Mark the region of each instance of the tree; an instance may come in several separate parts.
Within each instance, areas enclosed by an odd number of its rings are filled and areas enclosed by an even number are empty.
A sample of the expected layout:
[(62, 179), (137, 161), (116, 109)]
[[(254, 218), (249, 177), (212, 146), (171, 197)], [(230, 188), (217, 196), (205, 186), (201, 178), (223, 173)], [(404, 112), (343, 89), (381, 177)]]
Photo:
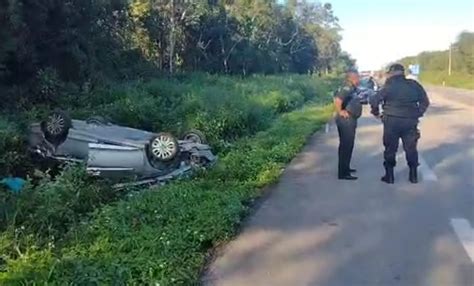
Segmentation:
[(461, 68), (470, 74), (474, 74), (474, 32), (470, 32), (464, 31), (459, 36), (457, 42), (453, 45), (459, 55), (460, 61), (462, 64)]
[[(453, 59), (452, 67), (453, 71), (464, 72), (470, 74), (474, 74), (474, 32), (462, 32), (458, 37), (457, 41), (452, 46), (452, 61)], [(420, 64), (424, 71), (448, 71), (449, 51), (445, 49), (444, 51), (424, 52), (421, 53), (416, 56), (408, 57), (401, 59), (400, 62), (407, 66), (407, 65), (415, 63)]]
[(340, 74), (343, 73), (348, 70), (356, 68), (356, 62), (348, 53), (344, 52), (342, 52), (335, 62), (334, 67), (335, 71)]
[[(57, 87), (68, 85), (83, 89), (91, 83), (104, 78), (128, 78), (141, 76), (144, 71), (151, 70), (173, 74), (179, 71), (203, 71), (217, 73), (239, 74), (291, 72), (300, 73), (324, 72), (329, 73), (337, 67), (348, 64), (347, 56), (341, 52), (338, 19), (334, 15), (331, 5), (310, 1), (290, 0), (285, 3), (275, 0), (212, 0), (204, 1), (150, 0), (0, 0), (0, 36), (2, 40), (0, 47), (0, 84), (10, 91), (19, 90), (25, 103), (32, 100), (47, 101), (42, 92), (48, 90), (56, 96), (62, 93)], [(469, 56), (469, 37), (463, 36), (457, 49), (464, 59)], [(471, 63), (466, 69), (472, 70)]]

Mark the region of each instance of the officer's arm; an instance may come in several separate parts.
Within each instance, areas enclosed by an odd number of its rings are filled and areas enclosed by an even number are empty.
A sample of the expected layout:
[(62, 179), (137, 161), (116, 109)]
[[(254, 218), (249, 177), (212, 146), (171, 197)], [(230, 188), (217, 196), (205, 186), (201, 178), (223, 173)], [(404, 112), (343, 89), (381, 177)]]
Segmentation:
[(334, 104), (336, 111), (336, 112), (340, 113), (342, 110), (342, 106), (343, 102), (341, 98), (337, 97), (334, 97)]
[(347, 97), (347, 90), (344, 88), (342, 88), (337, 91), (334, 96), (334, 105), (337, 113), (341, 116), (345, 118), (348, 117), (348, 114), (346, 110), (343, 110), (343, 102), (346, 95)]
[(344, 111), (342, 107), (343, 103), (343, 99), (342, 99), (339, 97), (335, 97), (334, 99), (334, 103), (336, 111), (338, 115), (344, 118), (348, 118), (349, 117), (349, 113), (345, 110)]
[(422, 86), (418, 84), (420, 88), (420, 92), (419, 109), (422, 116), (426, 111), (428, 108), (430, 104), (430, 102), (426, 92)]
[(371, 108), (371, 113), (375, 116), (379, 116), (380, 114), (379, 106), (383, 99), (385, 93), (385, 89), (383, 88), (377, 92), (371, 97), (370, 96), (369, 101)]
[(419, 97), (418, 102), (420, 114), (422, 116), (426, 111), (430, 104), (430, 103), (429, 99), (425, 90), (417, 81), (413, 80), (411, 80), (412, 84), (414, 84), (416, 87), (418, 91)]

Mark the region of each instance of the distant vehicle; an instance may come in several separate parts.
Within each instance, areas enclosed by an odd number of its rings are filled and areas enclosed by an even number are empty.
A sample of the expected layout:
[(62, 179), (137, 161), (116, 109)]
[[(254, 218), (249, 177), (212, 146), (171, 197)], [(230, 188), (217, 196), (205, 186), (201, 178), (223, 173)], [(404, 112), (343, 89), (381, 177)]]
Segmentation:
[(70, 119), (67, 114), (61, 111), (56, 111), (51, 113), (47, 119), (39, 123), (35, 123), (30, 126), (29, 142), (30, 150), (44, 158), (51, 158), (62, 161), (84, 162), (89, 172), (94, 175), (112, 178), (132, 177), (136, 180), (143, 180), (143, 182), (152, 182), (161, 178), (170, 178), (186, 172), (196, 167), (205, 167), (215, 162), (217, 158), (211, 151), (210, 145), (205, 144), (205, 136), (197, 130), (193, 130), (185, 134), (182, 140), (177, 140), (172, 134), (164, 132), (154, 133), (141, 130), (115, 125), (100, 117), (92, 117), (85, 121)]
[(360, 80), (360, 83), (358, 88), (357, 89), (357, 94), (362, 104), (368, 104), (369, 100), (369, 98), (375, 95), (376, 91), (378, 88), (377, 84), (374, 80), (370, 81), (370, 77), (365, 77)]

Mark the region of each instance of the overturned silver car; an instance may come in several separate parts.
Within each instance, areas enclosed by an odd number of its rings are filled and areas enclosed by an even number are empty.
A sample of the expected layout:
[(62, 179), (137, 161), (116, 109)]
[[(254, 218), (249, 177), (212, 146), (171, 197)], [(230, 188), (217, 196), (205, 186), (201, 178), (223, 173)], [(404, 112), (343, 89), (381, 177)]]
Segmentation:
[(101, 117), (92, 117), (84, 121), (70, 119), (68, 115), (61, 111), (54, 111), (44, 121), (30, 125), (29, 143), (31, 151), (45, 158), (51, 158), (61, 161), (84, 162), (89, 172), (94, 175), (110, 178), (134, 178), (134, 184), (152, 184), (168, 180), (197, 168), (207, 167), (213, 164), (218, 158), (212, 153), (210, 146), (206, 144), (204, 135), (196, 129), (185, 134), (181, 140), (166, 132), (154, 133), (113, 124)]

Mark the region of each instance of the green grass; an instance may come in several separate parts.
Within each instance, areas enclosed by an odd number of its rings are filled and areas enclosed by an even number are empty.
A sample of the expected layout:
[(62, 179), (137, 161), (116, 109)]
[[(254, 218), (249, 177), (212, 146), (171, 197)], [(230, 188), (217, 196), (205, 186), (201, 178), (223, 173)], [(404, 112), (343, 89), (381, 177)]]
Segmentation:
[[(152, 131), (163, 127), (150, 125), (154, 121), (140, 114), (150, 108), (155, 110), (167, 108), (186, 119), (179, 124), (168, 114), (147, 113), (155, 120), (162, 118), (167, 127), (178, 132), (180, 128), (206, 124), (200, 116), (219, 126), (208, 129), (214, 146), (219, 147), (222, 141), (232, 142), (232, 147), (219, 148), (220, 161), (212, 170), (200, 173), (192, 179), (174, 182), (164, 187), (115, 194), (105, 183), (88, 177), (81, 166), (64, 170), (55, 180), (46, 178), (37, 186), (29, 185), (18, 197), (0, 190), (0, 203), (9, 206), (0, 225), (0, 285), (193, 285), (198, 283), (200, 274), (210, 249), (231, 238), (254, 200), (261, 195), (261, 188), (277, 181), (283, 168), (300, 150), (308, 138), (326, 122), (332, 113), (328, 94), (335, 82), (302, 76), (270, 77), (257, 77), (246, 79), (199, 75), (180, 79), (172, 85), (160, 80), (147, 83), (127, 84), (125, 89), (116, 88), (88, 101), (97, 100), (93, 103), (79, 99), (71, 110), (76, 116), (88, 116), (87, 109), (93, 106), (102, 111), (113, 110), (106, 113), (116, 120), (137, 127), (149, 127)], [(156, 98), (166, 90), (173, 95), (170, 99)], [(45, 111), (28, 112), (24, 117), (33, 117)], [(135, 103), (129, 98), (141, 98), (145, 103)], [(161, 107), (151, 106), (159, 102)]]
[(459, 88), (468, 89), (474, 90), (474, 76), (467, 73), (459, 72), (455, 71), (454, 70), (450, 77), (446, 71), (428, 71), (421, 73), (420, 79), (422, 82), (437, 85), (443, 85), (443, 82), (447, 86)]

